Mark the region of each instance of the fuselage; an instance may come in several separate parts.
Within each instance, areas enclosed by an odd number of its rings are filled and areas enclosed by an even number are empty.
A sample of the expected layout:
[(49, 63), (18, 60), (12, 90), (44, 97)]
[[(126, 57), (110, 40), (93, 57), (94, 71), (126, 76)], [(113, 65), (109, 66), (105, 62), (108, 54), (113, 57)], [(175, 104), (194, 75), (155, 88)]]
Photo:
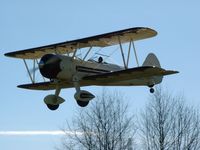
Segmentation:
[(76, 58), (68, 57), (70, 56), (61, 55), (47, 54), (42, 57), (39, 64), (40, 73), (45, 77), (51, 79), (63, 80), (68, 81), (72, 81), (74, 77), (78, 78), (78, 80), (82, 79), (83, 77), (93, 75), (107, 73), (115, 71), (123, 70), (124, 68), (120, 66), (117, 65), (104, 62), (100, 62), (93, 60), (84, 61), (80, 59)]

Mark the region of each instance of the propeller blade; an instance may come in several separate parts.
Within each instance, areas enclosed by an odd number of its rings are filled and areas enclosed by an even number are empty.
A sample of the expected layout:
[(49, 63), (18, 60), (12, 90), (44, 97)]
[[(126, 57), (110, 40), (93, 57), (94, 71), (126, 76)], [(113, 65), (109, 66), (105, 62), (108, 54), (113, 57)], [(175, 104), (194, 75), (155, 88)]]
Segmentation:
[(30, 69), (30, 73), (32, 74), (38, 70), (39, 70), (39, 67), (35, 67), (35, 68)]

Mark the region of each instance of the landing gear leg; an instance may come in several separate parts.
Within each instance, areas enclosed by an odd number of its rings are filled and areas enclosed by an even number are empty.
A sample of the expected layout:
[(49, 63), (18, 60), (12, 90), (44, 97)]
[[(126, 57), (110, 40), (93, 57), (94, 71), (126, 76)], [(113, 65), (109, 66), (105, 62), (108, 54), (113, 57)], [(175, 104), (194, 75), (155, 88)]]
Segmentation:
[(80, 86), (77, 80), (76, 82), (75, 80), (74, 85), (74, 86), (76, 90), (76, 92), (78, 92), (82, 89), (80, 89)]
[(77, 103), (80, 107), (86, 107), (89, 103), (89, 102), (93, 97), (94, 99), (94, 95), (93, 95), (87, 91), (81, 90), (80, 87), (78, 77), (77, 79), (75, 75), (73, 80), (74, 86), (76, 90), (76, 94), (75, 92), (74, 97)]
[(61, 89), (60, 87), (56, 87), (56, 90), (54, 96), (53, 94), (51, 95), (47, 95), (44, 99), (44, 101), (47, 106), (50, 110), (55, 110), (59, 108), (59, 105), (65, 101), (63, 98), (59, 97), (59, 96)]
[(61, 89), (62, 88), (56, 87), (55, 96), (54, 102), (56, 105), (48, 104), (47, 103), (47, 107), (51, 110), (57, 110), (59, 108), (59, 104), (56, 104), (57, 102), (57, 97), (59, 96)]
[(55, 95), (57, 98), (59, 96), (61, 89), (58, 85), (56, 88)]
[(77, 98), (76, 94), (80, 92), (81, 91), (80, 86), (77, 80), (76, 82), (75, 80), (74, 85), (74, 86), (76, 90), (76, 92), (74, 96), (78, 105), (81, 107), (84, 107), (88, 105), (89, 103), (89, 101), (82, 101), (78, 98)]

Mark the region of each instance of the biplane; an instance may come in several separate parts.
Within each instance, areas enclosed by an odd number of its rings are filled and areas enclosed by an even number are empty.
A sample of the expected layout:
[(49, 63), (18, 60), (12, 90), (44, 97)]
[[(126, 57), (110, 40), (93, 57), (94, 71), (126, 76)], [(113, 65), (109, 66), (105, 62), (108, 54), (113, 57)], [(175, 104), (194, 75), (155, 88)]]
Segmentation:
[[(178, 73), (178, 71), (166, 70), (162, 68), (158, 59), (153, 53), (149, 53), (144, 62), (140, 67), (139, 65), (136, 50), (133, 42), (140, 40), (156, 36), (157, 32), (152, 29), (144, 27), (137, 27), (103, 34), (84, 38), (70, 41), (43, 46), (29, 49), (6, 53), (5, 56), (22, 59), (24, 63), (31, 81), (31, 83), (27, 84), (18, 85), (19, 88), (34, 90), (55, 90), (55, 94), (48, 95), (44, 98), (44, 102), (50, 110), (56, 110), (65, 100), (59, 96), (61, 89), (74, 87), (76, 90), (74, 97), (79, 106), (84, 107), (95, 97), (93, 94), (85, 90), (81, 90), (81, 87), (88, 86), (145, 86), (149, 87), (152, 94), (154, 91), (153, 86), (162, 82), (163, 76)], [(105, 47), (116, 45), (121, 49), (119, 51), (123, 61), (123, 65), (119, 65), (106, 62), (101, 55), (97, 60), (88, 58), (88, 54), (92, 51), (93, 48), (105, 48)], [(129, 67), (129, 60), (131, 51), (134, 53), (137, 65), (136, 67)], [(35, 74), (37, 66), (39, 71), (42, 76), (44, 81), (40, 82), (36, 82), (35, 78)], [(27, 63), (28, 60), (33, 62), (33, 74)], [(85, 52), (83, 57), (78, 57), (77, 54), (83, 48)], [(128, 44), (125, 55), (123, 47), (124, 43)]]

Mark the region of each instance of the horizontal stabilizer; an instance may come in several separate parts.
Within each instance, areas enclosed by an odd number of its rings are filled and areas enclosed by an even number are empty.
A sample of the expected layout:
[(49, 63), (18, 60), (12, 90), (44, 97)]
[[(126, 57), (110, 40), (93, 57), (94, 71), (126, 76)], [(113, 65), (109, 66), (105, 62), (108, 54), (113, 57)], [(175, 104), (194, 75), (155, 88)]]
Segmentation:
[(179, 73), (178, 71), (169, 70), (165, 70), (163, 73), (163, 75), (169, 75)]
[(174, 74), (178, 73), (178, 71), (166, 70), (158, 67), (150, 66), (141, 66), (143, 67), (138, 67), (124, 70), (108, 73), (97, 75), (90, 76), (82, 78), (85, 80), (95, 81), (99, 81), (99, 83), (106, 83), (122, 81), (128, 80), (141, 79), (146, 78), (157, 77), (162, 76), (160, 77), (167, 75)]

